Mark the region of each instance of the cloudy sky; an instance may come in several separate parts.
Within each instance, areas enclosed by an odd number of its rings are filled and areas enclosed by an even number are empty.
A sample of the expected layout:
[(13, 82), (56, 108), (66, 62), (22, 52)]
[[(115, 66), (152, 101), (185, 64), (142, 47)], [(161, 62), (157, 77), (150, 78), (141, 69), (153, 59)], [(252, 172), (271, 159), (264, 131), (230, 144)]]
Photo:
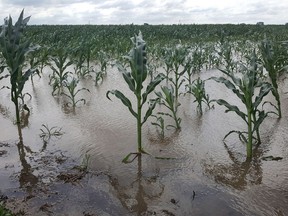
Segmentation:
[(198, 24), (231, 23), (235, 24), (242, 23), (254, 24), (259, 21), (263, 21), (266, 24), (283, 24), (288, 23), (288, 4), (287, 0), (89, 0), (0, 0), (0, 18), (3, 19), (9, 15), (16, 19), (23, 8), (25, 9), (25, 16), (31, 16), (29, 24), (132, 24), (141, 24), (145, 23), (154, 24), (189, 24), (193, 23)]

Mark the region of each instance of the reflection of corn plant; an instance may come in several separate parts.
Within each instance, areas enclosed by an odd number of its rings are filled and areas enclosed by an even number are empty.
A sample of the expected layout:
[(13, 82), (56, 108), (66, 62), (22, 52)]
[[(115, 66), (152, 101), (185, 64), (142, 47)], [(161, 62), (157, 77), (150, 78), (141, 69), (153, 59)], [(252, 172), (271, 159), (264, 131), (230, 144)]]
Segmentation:
[(16, 120), (18, 125), (20, 122), (19, 110), (18, 99), (21, 94), (25, 84), (29, 77), (34, 73), (34, 69), (28, 69), (25, 73), (21, 72), (25, 62), (25, 56), (30, 52), (34, 50), (31, 46), (29, 40), (23, 38), (23, 32), (30, 18), (30, 17), (23, 19), (23, 15), (24, 11), (22, 11), (17, 21), (13, 27), (12, 18), (7, 19), (2, 27), (0, 35), (0, 48), (3, 56), (6, 61), (7, 68), (10, 74), (11, 92), (11, 99), (15, 106), (16, 110)]
[[(232, 133), (238, 133), (241, 140), (243, 140), (246, 144), (247, 154), (247, 158), (252, 158), (252, 150), (253, 134), (256, 132), (258, 143), (262, 142), (260, 140), (259, 128), (264, 119), (266, 118), (268, 113), (259, 110), (258, 107), (261, 103), (263, 99), (272, 89), (272, 85), (266, 82), (262, 82), (259, 78), (259, 74), (256, 56), (254, 52), (253, 55), (250, 59), (250, 65), (242, 65), (240, 70), (242, 77), (240, 78), (230, 71), (220, 70), (229, 78), (221, 77), (218, 78), (214, 77), (211, 78), (218, 82), (224, 84), (228, 89), (232, 90), (235, 95), (240, 99), (245, 106), (246, 112), (241, 111), (237, 106), (233, 105), (222, 99), (216, 100), (217, 103), (226, 107), (227, 108), (226, 112), (234, 112), (242, 118), (245, 122), (247, 124), (248, 130), (247, 132), (231, 131), (226, 135), (224, 139)], [(260, 87), (260, 91), (256, 97), (254, 97), (255, 91), (257, 87)], [(246, 138), (244, 134), (248, 134), (248, 139)]]
[[(174, 119), (175, 123), (175, 125), (167, 125), (167, 129), (168, 127), (172, 127), (176, 129), (180, 129), (181, 117), (180, 119), (177, 115), (177, 109), (180, 105), (180, 103), (176, 102), (175, 104), (175, 95), (173, 86), (168, 87), (166, 86), (161, 86), (161, 88), (162, 92), (156, 92), (156, 96), (157, 95), (159, 100), (157, 102), (161, 105), (163, 105), (169, 109), (172, 114), (168, 113), (160, 112), (156, 113), (160, 115), (165, 115), (170, 117)], [(162, 93), (163, 91), (163, 95)]]
[(164, 138), (165, 130), (164, 118), (162, 116), (150, 115), (156, 119), (156, 121), (154, 122), (152, 122), (150, 123), (160, 129), (160, 137), (163, 138)]
[(65, 86), (66, 90), (67, 89), (69, 94), (66, 94), (64, 91), (62, 94), (68, 97), (71, 101), (72, 102), (68, 102), (67, 105), (71, 104), (72, 107), (75, 107), (77, 104), (78, 103), (82, 101), (85, 105), (86, 101), (86, 100), (82, 98), (77, 100), (76, 99), (76, 95), (81, 91), (86, 91), (90, 92), (89, 89), (85, 88), (83, 88), (76, 90), (78, 85), (79, 81), (77, 78), (73, 77), (71, 81), (65, 81), (64, 87)]
[(26, 96), (29, 97), (30, 101), (32, 98), (31, 94), (30, 94), (27, 92), (23, 94), (22, 91), (20, 95), (19, 96), (20, 101), (21, 99), (20, 107), (28, 112), (30, 112), (30, 110), (25, 103), (25, 98)]
[(187, 87), (188, 89), (187, 93), (191, 93), (195, 98), (196, 99), (192, 102), (196, 102), (198, 103), (197, 107), (201, 115), (203, 114), (202, 106), (202, 102), (207, 104), (207, 105), (209, 109), (211, 108), (210, 103), (213, 101), (210, 101), (209, 96), (210, 95), (206, 94), (205, 87), (205, 81), (203, 81), (199, 78), (195, 80), (194, 80), (191, 85), (186, 85), (186, 89)]
[(153, 92), (157, 85), (163, 80), (164, 76), (163, 74), (157, 75), (147, 86), (145, 91), (143, 93), (143, 84), (147, 77), (147, 69), (146, 62), (147, 64), (146, 54), (145, 47), (146, 49), (146, 44), (142, 37), (141, 31), (139, 35), (132, 38), (131, 39), (134, 45), (134, 47), (130, 50), (128, 58), (130, 64), (131, 72), (128, 71), (120, 65), (118, 67), (122, 74), (125, 81), (128, 85), (130, 90), (134, 93), (137, 101), (137, 111), (134, 111), (130, 100), (121, 92), (117, 90), (108, 91), (106, 95), (109, 100), (109, 94), (114, 94), (117, 98), (121, 100), (124, 105), (128, 108), (131, 113), (137, 120), (137, 131), (138, 149), (138, 153), (131, 153), (126, 156), (123, 160), (123, 162), (128, 162), (129, 157), (133, 154), (137, 154), (135, 155), (138, 156), (142, 153), (146, 153), (142, 146), (142, 127), (152, 113), (156, 105), (156, 102), (150, 100), (148, 109), (143, 119), (142, 118), (142, 109), (147, 100), (148, 95)]
[(278, 77), (284, 65), (278, 64), (282, 59), (281, 58), (273, 49), (273, 45), (271, 41), (270, 41), (266, 39), (264, 41), (263, 40), (259, 46), (259, 47), (261, 54), (262, 59), (262, 63), (264, 67), (268, 73), (270, 79), (273, 87), (272, 92), (272, 93), (275, 98), (277, 102), (277, 106), (276, 106), (269, 102), (273, 107), (275, 107), (278, 113), (279, 118), (281, 118), (282, 114), (281, 113), (281, 107), (280, 96), (278, 90)]
[(85, 154), (84, 159), (83, 157), (81, 165), (77, 167), (80, 171), (84, 172), (88, 172), (89, 166), (90, 166), (91, 156), (90, 154)]
[(68, 52), (62, 48), (54, 50), (56, 51), (55, 56), (54, 56), (51, 58), (52, 62), (56, 65), (51, 64), (50, 66), (53, 72), (52, 75), (49, 76), (50, 80), (49, 84), (53, 86), (53, 89), (52, 96), (57, 89), (59, 94), (63, 86), (64, 82), (67, 78), (70, 73), (71, 75), (71, 72), (66, 71), (67, 67), (68, 67), (74, 63), (68, 59)]

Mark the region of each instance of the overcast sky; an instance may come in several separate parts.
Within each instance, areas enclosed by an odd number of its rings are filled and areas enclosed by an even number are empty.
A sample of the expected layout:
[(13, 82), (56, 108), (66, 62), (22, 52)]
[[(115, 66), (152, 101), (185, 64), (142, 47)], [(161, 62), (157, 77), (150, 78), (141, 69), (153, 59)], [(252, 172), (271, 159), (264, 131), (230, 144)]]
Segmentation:
[(242, 23), (254, 24), (259, 21), (263, 21), (266, 24), (283, 24), (288, 23), (288, 0), (90, 0), (0, 0), (0, 15), (2, 20), (7, 16), (11, 15), (13, 19), (17, 19), (19, 14), (24, 7), (26, 16), (32, 16), (30, 20), (29, 24), (132, 24), (141, 24), (145, 23), (154, 24), (216, 24), (231, 23), (235, 24)]

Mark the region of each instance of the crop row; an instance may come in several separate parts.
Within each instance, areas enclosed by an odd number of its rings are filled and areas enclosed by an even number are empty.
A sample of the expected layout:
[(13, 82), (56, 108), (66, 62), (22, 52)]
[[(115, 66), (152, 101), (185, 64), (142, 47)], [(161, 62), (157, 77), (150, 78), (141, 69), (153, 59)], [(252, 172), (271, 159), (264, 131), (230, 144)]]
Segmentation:
[[(112, 95), (121, 100), (135, 118), (137, 123), (137, 152), (128, 154), (123, 161), (128, 163), (131, 155), (149, 154), (142, 147), (142, 126), (152, 116), (155, 121), (151, 123), (160, 129), (160, 134), (163, 138), (166, 128), (174, 128), (179, 131), (182, 123), (178, 111), (180, 104), (178, 99), (181, 94), (193, 94), (200, 115), (203, 115), (203, 107), (212, 108), (216, 103), (227, 108), (226, 112), (235, 112), (247, 125), (247, 129), (243, 131), (230, 131), (225, 137), (236, 132), (247, 147), (247, 158), (252, 158), (252, 145), (261, 143), (260, 134), (260, 127), (265, 118), (272, 113), (282, 117), (280, 95), (278, 91), (278, 82), (280, 75), (286, 72), (288, 63), (287, 30), (287, 26), (217, 25), (190, 25), (152, 26), (148, 25), (138, 26), (134, 25), (120, 26), (27, 26), (30, 17), (24, 18), (22, 12), (17, 22), (13, 25), (12, 18), (6, 19), (0, 33), (0, 79), (10, 78), (10, 86), (2, 86), (11, 90), (11, 99), (15, 106), (17, 124), (21, 124), (20, 109), (30, 112), (23, 99), (31, 94), (23, 92), (24, 84), (35, 74), (42, 75), (44, 67), (50, 67), (49, 83), (52, 87), (52, 95), (63, 95), (71, 101), (66, 104), (75, 108), (79, 102), (87, 102), (82, 98), (78, 98), (78, 92), (90, 90), (86, 88), (78, 88), (79, 79), (90, 77), (94, 79), (95, 85), (99, 85), (107, 74), (107, 66), (117, 67), (135, 98), (130, 100), (120, 89), (109, 90), (106, 95), (109, 100)], [(205, 80), (195, 78), (195, 74), (199, 74), (203, 69), (218, 68), (224, 75), (220, 77), (212, 77), (208, 79), (224, 84), (243, 104), (244, 109), (224, 99), (211, 99), (205, 90)], [(270, 92), (275, 98), (276, 104), (264, 99)], [(154, 112), (155, 106), (161, 106), (167, 109), (162, 112)], [(264, 106), (269, 104), (273, 107), (275, 111), (265, 111)], [(172, 118), (175, 123), (166, 125), (166, 118)], [(164, 73), (159, 73), (159, 68), (163, 69)], [(131, 41), (126, 39), (132, 35)], [(184, 88), (185, 92), (180, 90)], [(139, 31), (138, 35), (134, 34)]]

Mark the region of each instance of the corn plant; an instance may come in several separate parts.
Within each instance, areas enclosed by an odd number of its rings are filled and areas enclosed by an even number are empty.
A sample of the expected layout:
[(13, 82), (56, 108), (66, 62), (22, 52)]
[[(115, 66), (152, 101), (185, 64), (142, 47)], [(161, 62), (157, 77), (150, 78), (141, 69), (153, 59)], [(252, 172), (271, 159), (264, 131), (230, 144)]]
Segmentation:
[(207, 93), (206, 95), (205, 86), (205, 81), (201, 80), (199, 77), (198, 79), (194, 80), (191, 85), (186, 85), (187, 90), (188, 89), (186, 93), (188, 93), (192, 94), (195, 98), (196, 99), (192, 102), (197, 102), (197, 107), (201, 115), (203, 114), (202, 103), (208, 104), (207, 105), (210, 110), (211, 108), (210, 103), (213, 102), (209, 99), (209, 95)]
[(20, 124), (19, 108), (18, 99), (21, 94), (23, 89), (26, 82), (29, 78), (35, 71), (34, 69), (29, 69), (23, 73), (23, 68), (25, 61), (25, 56), (30, 52), (35, 50), (35, 48), (31, 46), (30, 40), (24, 37), (23, 34), (24, 31), (30, 18), (30, 17), (23, 18), (24, 10), (23, 10), (20, 15), (15, 25), (13, 25), (11, 16), (5, 20), (1, 30), (0, 37), (0, 48), (3, 56), (6, 62), (7, 68), (9, 72), (11, 88), (10, 87), (11, 93), (11, 99), (15, 106), (16, 114), (16, 120), (17, 124)]
[(236, 68), (237, 65), (233, 58), (234, 58), (233, 53), (233, 47), (231, 42), (229, 41), (222, 41), (220, 45), (220, 51), (218, 53), (219, 57), (221, 57), (223, 62), (224, 67), (225, 65), (225, 70), (228, 70), (233, 72)]
[[(263, 99), (273, 88), (270, 83), (266, 82), (262, 82), (259, 76), (259, 70), (257, 62), (255, 51), (250, 59), (249, 65), (241, 65), (240, 70), (242, 77), (239, 77), (231, 71), (223, 70), (219, 70), (229, 78), (221, 77), (218, 78), (214, 77), (210, 78), (223, 84), (229, 89), (241, 100), (247, 110), (241, 112), (240, 108), (222, 99), (215, 100), (217, 103), (226, 107), (228, 109), (224, 112), (235, 112), (247, 125), (248, 130), (243, 132), (241, 131), (230, 131), (224, 138), (224, 139), (228, 136), (233, 133), (238, 133), (240, 139), (246, 143), (247, 158), (252, 158), (252, 149), (253, 139), (258, 140), (258, 145), (261, 142), (260, 137), (259, 128), (263, 121), (267, 116), (268, 112), (264, 112), (264, 110), (259, 110), (258, 106), (262, 103)], [(255, 98), (255, 89), (260, 88), (258, 95)], [(253, 136), (254, 133), (256, 133), (257, 137)], [(248, 139), (247, 139), (245, 135), (248, 135)]]
[(110, 100), (109, 94), (113, 94), (127, 107), (131, 113), (137, 120), (137, 134), (138, 152), (128, 154), (123, 160), (124, 164), (128, 162), (129, 158), (132, 154), (136, 154), (137, 157), (143, 153), (148, 153), (143, 149), (142, 142), (142, 127), (152, 113), (156, 105), (156, 101), (150, 100), (149, 103), (149, 107), (146, 112), (142, 120), (142, 110), (143, 106), (147, 101), (148, 96), (164, 78), (164, 75), (162, 74), (157, 75), (146, 87), (146, 91), (143, 91), (145, 81), (147, 77), (147, 70), (146, 47), (146, 43), (143, 39), (141, 32), (130, 39), (133, 41), (133, 47), (130, 51), (128, 56), (126, 56), (129, 62), (131, 71), (129, 71), (120, 65), (117, 66), (122, 73), (123, 77), (129, 88), (134, 94), (136, 98), (136, 111), (134, 111), (131, 101), (119, 90), (111, 90), (107, 92), (106, 97)]
[(85, 52), (83, 52), (82, 45), (82, 43), (81, 42), (79, 46), (73, 47), (72, 52), (72, 57), (70, 57), (74, 59), (74, 70), (77, 75), (80, 79), (81, 76), (82, 78), (86, 77), (90, 75), (90, 73), (89, 69), (85, 68), (84, 64), (86, 60), (85, 56)]
[(4, 71), (7, 66), (5, 62), (5, 59), (2, 59), (0, 56), (0, 80), (4, 79), (5, 78), (9, 77), (9, 74), (5, 74), (1, 75)]
[(165, 70), (166, 76), (166, 81), (168, 82), (170, 72), (172, 71), (172, 63), (173, 65), (172, 58), (172, 52), (173, 52), (172, 48), (164, 47), (162, 50), (162, 56), (163, 56), (162, 60), (164, 64), (163, 69)]
[(178, 107), (180, 106), (180, 103), (175, 103), (175, 95), (173, 86), (172, 85), (169, 87), (165, 86), (161, 86), (161, 88), (162, 92), (156, 92), (156, 94), (158, 97), (156, 101), (158, 103), (161, 105), (163, 105), (170, 110), (171, 113), (157, 112), (158, 115), (163, 116), (168, 116), (172, 118), (175, 122), (175, 125), (167, 125), (166, 129), (167, 128), (172, 127), (172, 128), (179, 129), (181, 128), (180, 124), (181, 122), (181, 118), (177, 116)]
[(40, 138), (44, 141), (47, 142), (53, 137), (61, 137), (64, 133), (63, 131), (62, 133), (62, 128), (61, 128), (54, 126), (50, 128), (48, 125), (49, 124), (42, 124), (42, 128), (40, 128), (41, 134), (39, 134)]
[(100, 69), (101, 70), (95, 71), (95, 85), (96, 85), (101, 81), (103, 81), (104, 77), (105, 75), (106, 77), (107, 71), (107, 67), (109, 62), (109, 58), (110, 58), (108, 54), (102, 50), (101, 50), (97, 52), (97, 55), (99, 63), (98, 62)]
[(165, 127), (164, 118), (160, 115), (161, 116), (151, 115), (151, 116), (155, 118), (156, 121), (150, 123), (160, 129), (160, 132), (159, 133), (161, 138), (163, 139), (165, 134)]
[(259, 48), (261, 55), (262, 63), (264, 67), (268, 73), (270, 79), (273, 87), (272, 92), (272, 93), (275, 98), (277, 102), (277, 106), (276, 106), (269, 102), (274, 108), (276, 108), (279, 118), (281, 118), (282, 117), (280, 96), (278, 90), (278, 78), (280, 74), (281, 70), (283, 70), (284, 65), (278, 63), (282, 61), (282, 59), (280, 55), (273, 49), (273, 43), (269, 40), (265, 39), (260, 43)]
[(66, 80), (64, 83), (64, 87), (68, 90), (68, 94), (64, 92), (62, 92), (62, 94), (69, 98), (71, 101), (67, 103), (67, 105), (71, 105), (72, 107), (76, 107), (77, 103), (81, 102), (82, 101), (85, 105), (86, 101), (86, 100), (82, 98), (77, 100), (76, 97), (78, 93), (82, 91), (86, 91), (90, 92), (89, 89), (85, 88), (81, 88), (77, 90), (77, 86), (79, 82), (79, 80), (77, 78), (73, 77), (71, 81)]
[(187, 51), (190, 51), (186, 57), (184, 65), (185, 65), (186, 72), (185, 72), (187, 76), (184, 76), (186, 80), (187, 80), (189, 85), (192, 85), (192, 75), (200, 72), (203, 68), (206, 61), (204, 53), (202, 46), (199, 45), (193, 49)]
[(39, 65), (40, 73), (43, 73), (43, 69), (47, 66), (49, 65), (50, 58), (49, 54), (50, 50), (47, 46), (41, 46), (41, 48), (39, 50), (39, 55), (38, 57), (40, 62)]
[[(184, 46), (182, 44), (178, 44), (172, 51), (170, 54), (171, 54), (170, 58), (171, 69), (171, 73), (172, 71), (174, 77), (169, 77), (169, 80), (172, 84), (174, 88), (173, 93), (175, 93), (175, 95), (174, 99), (175, 99), (174, 103), (178, 103), (179, 90), (183, 83), (184, 83), (185, 79), (182, 79), (182, 78), (185, 73), (187, 69), (187, 66), (185, 60), (189, 50)], [(176, 108), (178, 107), (177, 105)]]
[(57, 89), (59, 94), (60, 93), (64, 84), (64, 83), (67, 79), (69, 74), (72, 72), (66, 71), (67, 67), (68, 67), (73, 64), (73, 61), (69, 60), (68, 59), (68, 51), (63, 48), (56, 48), (54, 56), (51, 57), (51, 61), (55, 64), (50, 64), (50, 66), (52, 70), (53, 71), (51, 75), (49, 75), (50, 80), (49, 84), (53, 86), (52, 96)]
[(55, 137), (60, 139), (64, 133), (62, 130), (63, 129), (56, 126), (50, 127), (49, 128), (48, 124), (42, 124), (42, 128), (40, 128), (41, 134), (39, 134), (39, 135), (43, 142), (43, 146), (41, 151), (43, 152), (47, 147), (48, 142), (49, 142), (52, 137)]

